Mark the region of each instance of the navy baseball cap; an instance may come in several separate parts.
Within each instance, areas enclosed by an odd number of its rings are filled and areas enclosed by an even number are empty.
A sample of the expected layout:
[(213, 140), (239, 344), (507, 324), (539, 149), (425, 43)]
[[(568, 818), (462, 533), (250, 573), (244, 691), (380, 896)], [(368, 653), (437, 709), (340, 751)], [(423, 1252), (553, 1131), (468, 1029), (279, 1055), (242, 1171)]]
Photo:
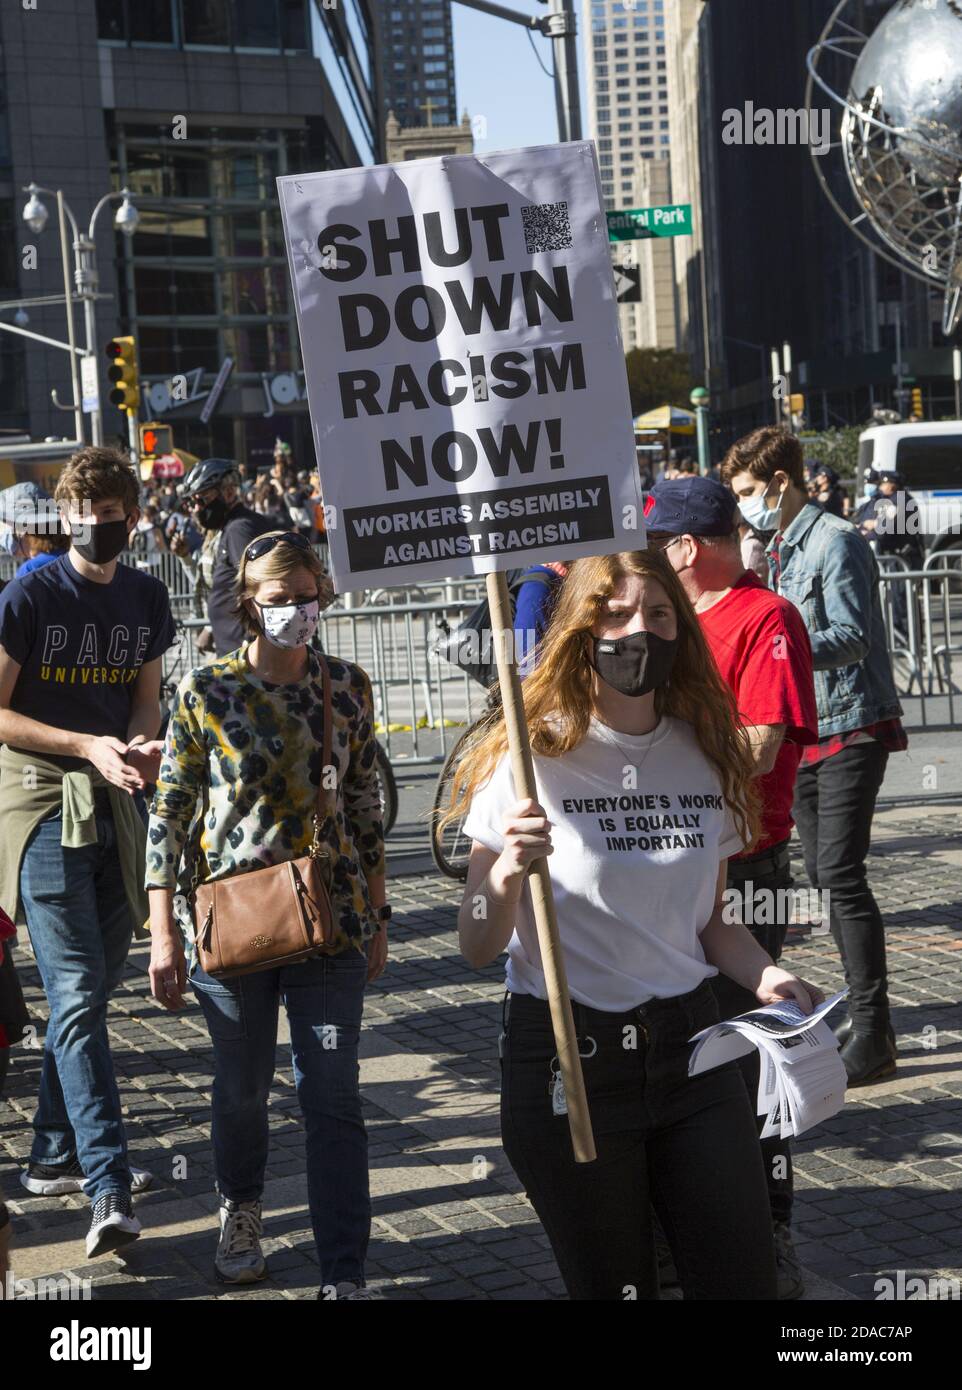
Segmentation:
[(729, 536), (735, 528), (738, 514), (738, 506), (735, 496), (729, 489), (713, 479), (696, 475), (656, 483), (649, 495), (649, 505), (644, 518), (649, 531), (669, 533), (674, 535), (689, 534), (696, 536)]

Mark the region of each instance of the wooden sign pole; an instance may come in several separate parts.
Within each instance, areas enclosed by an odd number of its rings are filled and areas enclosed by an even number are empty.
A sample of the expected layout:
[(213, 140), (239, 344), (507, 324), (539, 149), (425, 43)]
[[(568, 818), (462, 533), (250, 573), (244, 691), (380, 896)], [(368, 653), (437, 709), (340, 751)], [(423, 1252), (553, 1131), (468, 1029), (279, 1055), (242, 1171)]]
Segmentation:
[[(581, 1164), (595, 1160), (596, 1154), (556, 917), (547, 857), (532, 861), (528, 876), (559, 1065), (566, 1098), (570, 1130), (575, 1159)], [(537, 799), (532, 758), (521, 693), (521, 683), (515, 658), (513, 624), (506, 574), (501, 571), (486, 574), (486, 585), (513, 778), (519, 799)]]

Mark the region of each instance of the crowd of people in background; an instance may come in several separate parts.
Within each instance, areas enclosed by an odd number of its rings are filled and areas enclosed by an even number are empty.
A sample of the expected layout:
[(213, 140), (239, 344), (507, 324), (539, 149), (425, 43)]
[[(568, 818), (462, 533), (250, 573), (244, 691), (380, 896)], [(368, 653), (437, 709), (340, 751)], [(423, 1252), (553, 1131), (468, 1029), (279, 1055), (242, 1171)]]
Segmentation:
[[(237, 463), (238, 495), (243, 506), (265, 519), (273, 529), (294, 530), (315, 544), (324, 542), (326, 531), (323, 503), (317, 471), (297, 468), (290, 445), (278, 440), (272, 464), (258, 468), (243, 462)], [(143, 514), (131, 542), (133, 553), (147, 557), (168, 549), (175, 555), (195, 556), (204, 546), (205, 532), (187, 503), (187, 480), (169, 479), (146, 484)]]

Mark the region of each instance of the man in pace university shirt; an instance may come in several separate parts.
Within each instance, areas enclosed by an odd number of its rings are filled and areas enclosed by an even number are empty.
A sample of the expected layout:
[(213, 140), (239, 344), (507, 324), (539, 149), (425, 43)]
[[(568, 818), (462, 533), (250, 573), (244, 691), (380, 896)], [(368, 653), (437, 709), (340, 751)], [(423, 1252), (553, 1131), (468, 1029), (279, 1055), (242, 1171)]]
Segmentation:
[[(789, 851), (794, 787), (803, 745), (815, 744), (818, 728), (811, 647), (804, 621), (794, 604), (776, 595), (743, 566), (739, 542), (737, 502), (731, 490), (716, 481), (698, 476), (655, 484), (646, 518), (650, 544), (662, 548), (692, 602), (719, 672), (734, 694), (739, 716), (748, 731), (758, 776), (755, 784), (761, 800), (761, 835), (751, 854), (729, 857), (727, 884), (752, 903), (742, 917), (757, 941), (778, 962), (788, 925), (788, 890), (792, 884)], [(793, 1192), (790, 1141), (775, 1137), (761, 1140), (774, 1228), (779, 1298), (798, 1298), (804, 1288), (790, 1233)], [(711, 981), (723, 1020), (757, 1007), (756, 997), (721, 974)], [(759, 1054), (755, 1050), (739, 1061), (754, 1102), (758, 1090)]]
[(166, 589), (157, 578), (117, 561), (139, 517), (139, 484), (126, 456), (114, 449), (91, 447), (76, 453), (61, 473), (55, 494), (62, 521), (71, 534), (70, 550), (51, 563), (7, 585), (0, 600), (0, 906), (12, 918), (26, 921), (50, 1007), (32, 1152), (21, 1182), (31, 1193), (47, 1195), (85, 1190), (93, 1205), (87, 1257), (118, 1248), (140, 1234), (130, 1194), (148, 1184), (150, 1175), (131, 1171), (106, 1025), (108, 995), (121, 979), (133, 929), (141, 929), (148, 913), (142, 886), (146, 831), (134, 795), (157, 777), (161, 746), (155, 739), (160, 722), (161, 658), (175, 637)]

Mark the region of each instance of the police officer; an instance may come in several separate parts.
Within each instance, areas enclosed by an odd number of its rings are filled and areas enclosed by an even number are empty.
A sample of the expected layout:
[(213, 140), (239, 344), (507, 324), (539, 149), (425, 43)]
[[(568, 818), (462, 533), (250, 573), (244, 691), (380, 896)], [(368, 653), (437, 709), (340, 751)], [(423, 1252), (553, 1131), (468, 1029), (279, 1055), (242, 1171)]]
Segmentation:
[(920, 527), (917, 503), (905, 487), (905, 476), (897, 470), (876, 471), (870, 470), (864, 475), (867, 488), (876, 490), (859, 508), (854, 519), (867, 538), (876, 543), (880, 554), (898, 554), (914, 567), (922, 561), (924, 552), (920, 536)]
[(840, 483), (838, 474), (830, 465), (816, 465), (814, 471), (812, 500), (816, 501), (829, 513), (839, 517), (844, 517), (845, 492)]
[(244, 630), (235, 612), (234, 584), (241, 556), (251, 540), (273, 528), (271, 520), (244, 506), (241, 498), (238, 465), (232, 459), (211, 458), (196, 464), (184, 487), (184, 505), (191, 509), (199, 525), (206, 531), (219, 533), (213, 547), (213, 561), (208, 588), (208, 617), (216, 655), (222, 656), (240, 647), (245, 639)]
[[(869, 470), (865, 476), (866, 486), (876, 490), (859, 508), (853, 520), (863, 534), (876, 549), (879, 555), (893, 555), (899, 557), (911, 569), (921, 568), (924, 558), (924, 549), (920, 534), (920, 521), (917, 503), (905, 487), (905, 476), (896, 470), (877, 471)], [(907, 608), (906, 585), (895, 581), (893, 596), (894, 626), (903, 639), (907, 641)]]

